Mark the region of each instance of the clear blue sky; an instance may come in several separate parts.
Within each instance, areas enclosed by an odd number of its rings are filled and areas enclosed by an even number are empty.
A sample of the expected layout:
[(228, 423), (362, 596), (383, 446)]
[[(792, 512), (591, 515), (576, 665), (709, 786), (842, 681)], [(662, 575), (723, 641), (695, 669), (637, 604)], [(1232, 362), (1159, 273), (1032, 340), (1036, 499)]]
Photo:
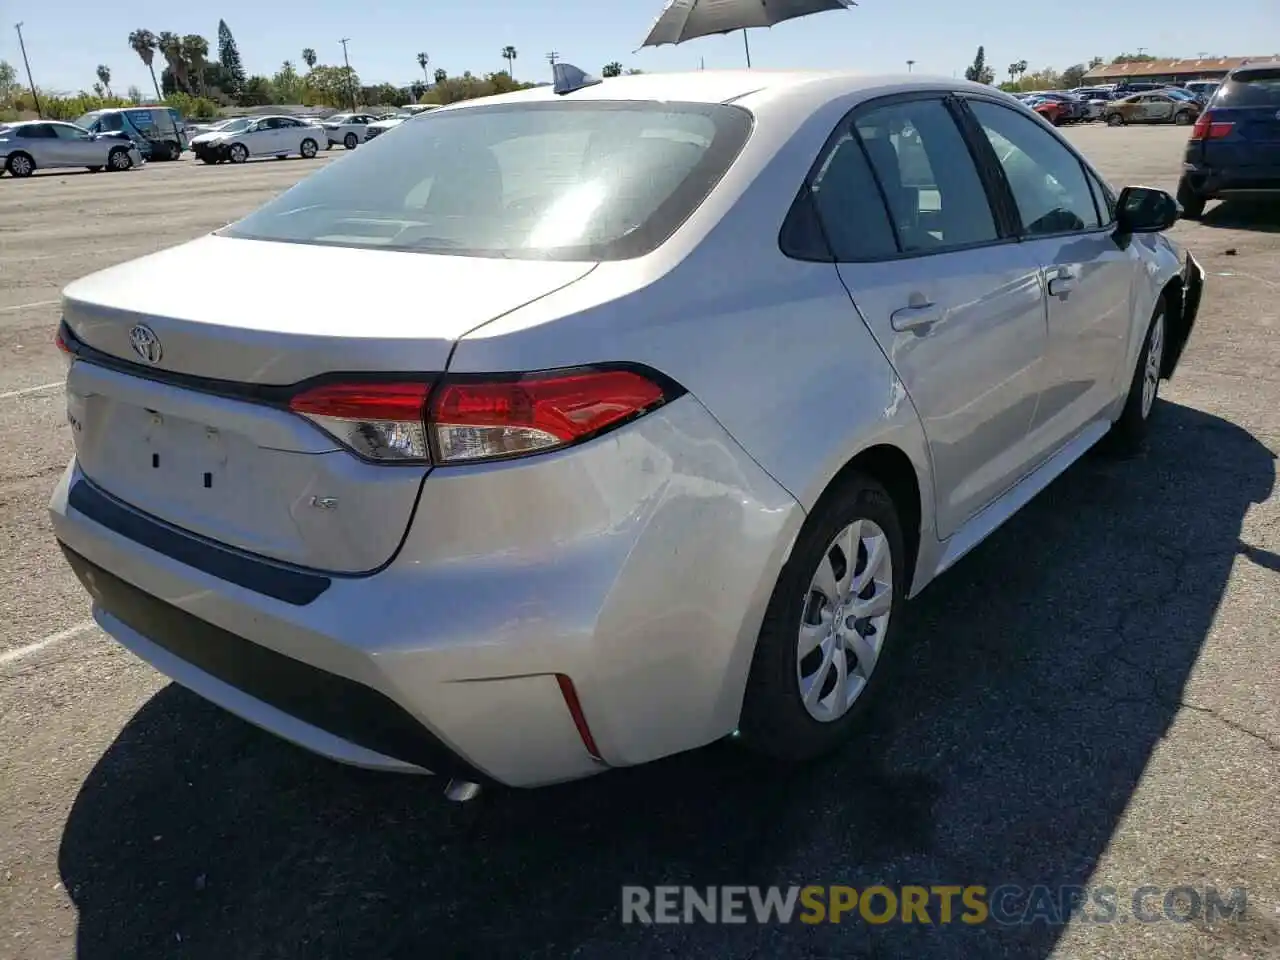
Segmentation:
[[(302, 47), (315, 47), (322, 62), (341, 64), (340, 37), (350, 37), (351, 62), (365, 83), (407, 83), (419, 76), (415, 53), (425, 49), (435, 67), (479, 73), (502, 69), (501, 46), (517, 47), (516, 79), (550, 79), (545, 54), (555, 49), (565, 59), (593, 72), (612, 60), (648, 71), (697, 69), (702, 57), (708, 69), (743, 66), (742, 35), (706, 38), (678, 46), (634, 52), (662, 7), (662, 0), (383, 0), (361, 4), (331, 0), (271, 2), (262, 0), (174, 3), (170, 0), (135, 0), (125, 3), (54, 0), (48, 3), (9, 4), (0, 39), (0, 57), (22, 69), (13, 21), (21, 17), (37, 85), (53, 90), (90, 88), (97, 63), (108, 64), (118, 93), (134, 83), (145, 91), (151, 85), (144, 66), (127, 45), (128, 32), (139, 27), (205, 35), (215, 55), (218, 16), (229, 22), (248, 73), (272, 74), (286, 58), (298, 63)], [(758, 67), (845, 68), (876, 72), (899, 72), (912, 57), (916, 71), (950, 75), (966, 67), (980, 43), (1002, 79), (1008, 63), (1025, 58), (1033, 68), (1066, 65), (1144, 48), (1152, 55), (1193, 56), (1201, 52), (1240, 56), (1280, 53), (1280, 0), (1233, 0), (1224, 16), (1207, 15), (1206, 0), (1189, 0), (1048, 7), (1019, 0), (988, 0), (966, 7), (942, 0), (861, 0), (861, 6), (752, 32), (753, 64)]]

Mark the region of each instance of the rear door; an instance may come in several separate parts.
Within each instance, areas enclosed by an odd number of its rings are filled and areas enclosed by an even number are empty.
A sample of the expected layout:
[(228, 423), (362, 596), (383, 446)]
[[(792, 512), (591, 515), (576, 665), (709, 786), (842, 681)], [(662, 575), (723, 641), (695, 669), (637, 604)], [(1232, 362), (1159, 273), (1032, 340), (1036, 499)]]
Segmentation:
[(1112, 215), (1102, 185), (1057, 135), (1002, 104), (974, 96), (967, 101), (971, 115), (1005, 177), (1018, 218), (1022, 245), (1039, 263), (1048, 297), (1048, 353), (1043, 386), (1028, 442), (1040, 460), (1047, 457), (1093, 421), (1115, 399), (1125, 377), (1122, 362), (1127, 353), (1133, 285), (1138, 265), (1135, 247), (1116, 244)]
[(951, 106), (940, 94), (874, 101), (856, 110), (829, 150), (814, 178), (813, 193), (843, 280), (859, 313), (899, 374), (923, 422), (934, 468), (938, 536), (945, 538), (1024, 475), (1031, 459), (1025, 443), (1039, 394), (1047, 335), (1040, 265), (1023, 246), (1004, 237)]
[(1280, 180), (1280, 67), (1237, 70), (1219, 87), (1207, 109), (1212, 115), (1212, 135), (1201, 142), (1207, 166), (1230, 169), (1234, 180), (1248, 181), (1251, 177), (1259, 181), (1259, 186), (1268, 184), (1274, 188)]

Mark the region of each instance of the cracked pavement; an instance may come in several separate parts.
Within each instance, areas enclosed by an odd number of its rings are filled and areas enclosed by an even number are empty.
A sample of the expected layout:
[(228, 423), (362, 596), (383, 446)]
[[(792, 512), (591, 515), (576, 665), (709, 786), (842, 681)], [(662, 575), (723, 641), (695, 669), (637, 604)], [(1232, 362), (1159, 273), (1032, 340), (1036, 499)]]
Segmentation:
[[(469, 806), (446, 805), (434, 780), (393, 778), (339, 767), (278, 742), (167, 682), (84, 623), (89, 605), (52, 544), (43, 505), (70, 451), (52, 339), (59, 287), (80, 275), (202, 233), (248, 210), (313, 168), (302, 160), (207, 168), (187, 161), (120, 176), (54, 175), (0, 183), (0, 811), (0, 958), (237, 957), (638, 957), (1221, 958), (1280, 957), (1280, 520), (1274, 474), (1280, 435), (1279, 211), (1222, 208), (1174, 229), (1210, 274), (1201, 317), (1176, 379), (1165, 387), (1150, 449), (1127, 461), (1092, 453), (910, 606), (901, 625), (895, 683), (856, 744), (826, 763), (779, 772), (724, 745), (580, 783), (533, 792), (488, 793)], [(1138, 886), (1247, 887), (1249, 907), (1243, 921), (1045, 925), (622, 925), (619, 910), (622, 884), (814, 884), (1115, 885), (1125, 897)], [(1068, 131), (1113, 182), (1174, 187), (1185, 130), (1092, 127)], [(175, 296), (221, 295), (236, 278), (209, 277), (209, 291), (172, 291)]]

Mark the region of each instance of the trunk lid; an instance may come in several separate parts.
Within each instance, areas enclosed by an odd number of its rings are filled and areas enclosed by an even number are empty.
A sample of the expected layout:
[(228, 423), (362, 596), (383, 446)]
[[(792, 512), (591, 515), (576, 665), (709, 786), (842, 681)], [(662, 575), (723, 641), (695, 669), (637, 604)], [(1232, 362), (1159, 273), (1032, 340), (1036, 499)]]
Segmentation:
[[(337, 574), (376, 570), (393, 556), (410, 521), (427, 467), (368, 463), (351, 454), (311, 423), (270, 401), (280, 387), (330, 373), (430, 374), (443, 372), (458, 337), (587, 274), (594, 264), (451, 257), (210, 237), (95, 274), (66, 288), (63, 315), (70, 333), (104, 362), (75, 361), (68, 376), (67, 403), (79, 465), (88, 479), (120, 501), (183, 530), (271, 559)], [(161, 345), (148, 363), (129, 335), (143, 324)], [(221, 278), (234, 285), (202, 296), (188, 293)]]

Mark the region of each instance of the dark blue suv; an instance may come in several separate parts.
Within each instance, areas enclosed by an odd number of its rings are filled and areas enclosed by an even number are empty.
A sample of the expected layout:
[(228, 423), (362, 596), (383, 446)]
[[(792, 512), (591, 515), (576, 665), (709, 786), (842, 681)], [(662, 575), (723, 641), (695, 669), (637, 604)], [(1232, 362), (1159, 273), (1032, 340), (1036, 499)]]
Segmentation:
[(1196, 123), (1187, 146), (1177, 198), (1187, 218), (1198, 218), (1208, 200), (1238, 197), (1280, 196), (1280, 60), (1248, 65), (1233, 70), (1215, 93)]

